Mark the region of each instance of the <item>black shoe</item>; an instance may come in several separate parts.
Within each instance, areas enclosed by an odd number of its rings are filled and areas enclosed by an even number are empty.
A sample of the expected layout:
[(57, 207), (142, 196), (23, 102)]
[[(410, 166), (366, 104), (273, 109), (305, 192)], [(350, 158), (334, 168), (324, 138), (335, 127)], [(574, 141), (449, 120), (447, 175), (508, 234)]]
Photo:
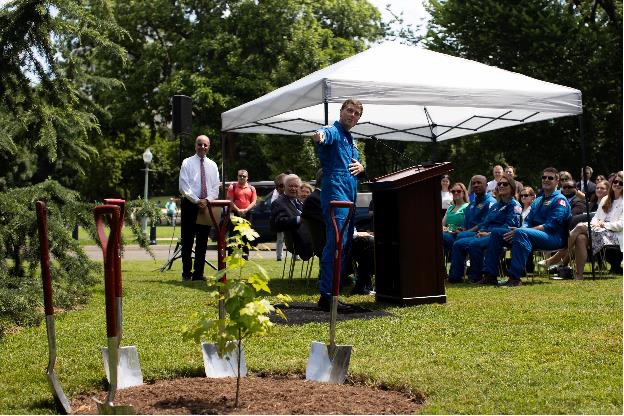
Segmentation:
[(497, 277), (488, 275), (484, 275), (484, 277), (475, 284), (480, 285), (497, 285), (498, 283)]
[(552, 266), (548, 268), (548, 274), (558, 274), (559, 272), (559, 266)]
[(623, 268), (620, 266), (612, 266), (610, 269), (609, 274), (620, 275), (624, 274), (623, 273)]
[(375, 295), (376, 292), (372, 290), (371, 290), (367, 287), (356, 287), (358, 286), (354, 287), (350, 293), (352, 295)]
[[(329, 312), (331, 308), (331, 297), (321, 296), (317, 304), (318, 308), (322, 310), (322, 311)], [(352, 305), (346, 304), (340, 301), (338, 301), (337, 310), (339, 313), (342, 312), (346, 312), (351, 310)]]
[(568, 266), (559, 266), (558, 272), (558, 276), (563, 279), (573, 279), (574, 275), (573, 270)]
[(512, 278), (510, 277), (505, 283), (501, 284), (501, 286), (506, 287), (515, 287), (523, 285), (520, 279)]
[(182, 279), (183, 280), (181, 281), (186, 282), (190, 281), (192, 277), (190, 276), (184, 276), (183, 274)]

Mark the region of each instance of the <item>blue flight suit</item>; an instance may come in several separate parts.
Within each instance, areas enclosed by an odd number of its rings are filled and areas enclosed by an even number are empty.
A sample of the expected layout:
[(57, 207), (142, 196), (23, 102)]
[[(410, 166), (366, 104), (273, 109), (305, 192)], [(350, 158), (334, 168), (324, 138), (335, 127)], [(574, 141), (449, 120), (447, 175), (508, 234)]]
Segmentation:
[[(483, 195), (476, 196), (474, 201), (470, 202), (464, 211), (465, 212), (463, 230), (469, 230), (484, 221), (490, 208), (496, 201), (489, 192)], [(444, 232), (443, 235), (444, 249), (446, 253), (451, 253), (453, 245), (458, 238), (473, 237), (476, 233), (469, 231), (463, 231), (455, 234)]]
[[(359, 153), (353, 142), (352, 136), (337, 120), (332, 126), (326, 126), (320, 129), (324, 134), (324, 143), (317, 143), (316, 147), (323, 171), (323, 177), (321, 197), (321, 205), (326, 227), (326, 244), (323, 250), (320, 261), (320, 292), (323, 297), (332, 295), (333, 262), (335, 255), (335, 233), (330, 214), (330, 208), (329, 204), (331, 200), (356, 202), (358, 179), (349, 172), (348, 167), (353, 158), (361, 163)], [(354, 231), (354, 222), (352, 220), (343, 235), (343, 250), (341, 270), (346, 270), (346, 262)], [(339, 232), (348, 214), (348, 209), (344, 208), (335, 209), (336, 222)]]
[[(531, 210), (522, 227), (516, 230), (511, 243), (511, 251), (512, 255), (511, 262), (508, 272), (509, 277), (519, 279), (525, 269), (528, 257), (534, 248), (548, 250), (554, 250), (565, 246), (567, 234), (567, 223), (571, 215), (570, 205), (566, 197), (556, 190), (549, 196), (541, 196), (532, 203)], [(491, 235), (486, 253), (483, 273), (490, 276), (498, 276), (498, 263), (504, 246), (510, 246), (502, 237), (508, 231), (502, 230), (494, 230)], [(544, 225), (544, 231), (540, 231), (531, 227)]]
[[(473, 236), (467, 235), (457, 239), (452, 247), (451, 266), (449, 273), (449, 282), (461, 282), (463, 278), (464, 264), (466, 254), (469, 254), (471, 262), (468, 279), (473, 282), (480, 280), (483, 267), (483, 251), (487, 248), (490, 237), (488, 236), (477, 237), (475, 232)], [(480, 231), (491, 232), (496, 229), (509, 230), (508, 227), (519, 227), (521, 223), (521, 216), (522, 208), (519, 202), (515, 198), (511, 198), (508, 202), (497, 202), (490, 208), (484, 221), (478, 225)]]

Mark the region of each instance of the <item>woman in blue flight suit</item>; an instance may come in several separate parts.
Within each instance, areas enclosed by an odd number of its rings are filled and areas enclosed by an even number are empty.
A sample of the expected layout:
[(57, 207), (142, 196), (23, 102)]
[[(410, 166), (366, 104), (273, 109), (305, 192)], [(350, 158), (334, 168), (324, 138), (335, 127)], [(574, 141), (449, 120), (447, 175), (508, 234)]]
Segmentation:
[[(323, 127), (314, 133), (312, 138), (317, 145), (317, 149), (324, 175), (323, 182), (321, 186), (321, 203), (326, 229), (326, 243), (320, 261), (320, 292), (319, 307), (328, 311), (331, 299), (333, 267), (333, 261), (335, 254), (335, 237), (334, 228), (331, 220), (329, 202), (333, 200), (356, 202), (357, 193), (358, 177), (363, 176), (364, 168), (360, 162), (360, 156), (349, 131), (356, 125), (363, 112), (363, 106), (359, 101), (348, 99), (342, 105), (340, 112), (340, 119), (330, 126)], [(343, 245), (342, 270), (345, 270), (345, 262), (353, 235), (354, 224), (352, 220), (343, 237)], [(348, 208), (335, 209), (336, 223), (340, 231), (348, 214)]]
[(471, 237), (460, 238), (453, 244), (451, 268), (449, 272), (449, 282), (461, 282), (463, 278), (463, 267), (466, 254), (470, 255), (470, 272), (468, 277), (470, 282), (476, 283), (480, 281), (482, 272), (484, 251), (487, 247), (490, 236), (492, 230), (501, 229), (509, 230), (509, 227), (520, 227), (522, 207), (514, 196), (516, 192), (516, 183), (510, 176), (504, 175), (498, 183), (497, 202), (489, 208), (486, 218), (478, 227), (478, 231)]

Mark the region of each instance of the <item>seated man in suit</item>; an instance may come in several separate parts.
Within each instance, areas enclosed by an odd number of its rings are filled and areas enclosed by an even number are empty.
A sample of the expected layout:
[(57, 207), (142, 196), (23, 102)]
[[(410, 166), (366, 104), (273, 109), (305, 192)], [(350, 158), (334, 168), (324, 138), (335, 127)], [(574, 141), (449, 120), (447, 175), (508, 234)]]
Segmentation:
[[(356, 263), (357, 269), (357, 280), (351, 294), (373, 295), (376, 293), (372, 289), (372, 276), (374, 273), (374, 239), (371, 234), (364, 232), (359, 232), (355, 230), (351, 247), (349, 247), (350, 254)], [(320, 186), (323, 180), (323, 172), (320, 168), (316, 176), (316, 189), (306, 199), (303, 204), (302, 217), (309, 226), (311, 233), (314, 234), (312, 230), (318, 230), (319, 238), (323, 238), (318, 251), (315, 249), (315, 254), (320, 257), (325, 244), (325, 225), (322, 212), (321, 203), (321, 190)], [(348, 266), (342, 270), (341, 280), (344, 281), (344, 279), (349, 273)], [(348, 261), (345, 264), (350, 265)]]
[(311, 239), (307, 226), (301, 224), (301, 216), (302, 204), (297, 198), (298, 192), (301, 185), (301, 180), (297, 175), (291, 174), (284, 177), (285, 188), (285, 192), (281, 195), (272, 203), (271, 208), (270, 226), (276, 231), (281, 232), (290, 232), (292, 235), (295, 253), (303, 260), (309, 260), (313, 255)]

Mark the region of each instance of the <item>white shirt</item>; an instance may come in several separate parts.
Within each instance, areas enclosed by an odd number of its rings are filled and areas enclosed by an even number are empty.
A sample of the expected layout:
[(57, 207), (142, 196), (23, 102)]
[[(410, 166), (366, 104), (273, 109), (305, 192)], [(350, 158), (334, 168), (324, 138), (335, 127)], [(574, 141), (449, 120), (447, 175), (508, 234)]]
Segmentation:
[(442, 209), (446, 210), (448, 207), (451, 202), (452, 204), (453, 198), (451, 192), (446, 191), (441, 191)]
[(622, 197), (612, 201), (611, 209), (606, 214), (602, 208), (607, 199), (607, 196), (603, 197), (595, 214), (591, 221), (592, 224), (596, 224), (598, 220), (602, 220), (605, 223), (604, 228), (615, 233), (616, 233), (620, 246), (621, 251), (624, 251), (623, 225), (623, 217), (624, 215)]
[(496, 188), (497, 186), (497, 182), (494, 178), (494, 180), (487, 182), (486, 192), (493, 192)]
[[(200, 168), (201, 164), (199, 156), (196, 154), (187, 158), (182, 162), (179, 179), (179, 190), (182, 196), (186, 198), (193, 203), (197, 204), (199, 200), (199, 196), (201, 192), (201, 173)], [(213, 200), (218, 199), (220, 182), (218, 169), (215, 162), (206, 157), (203, 164), (205, 174), (207, 190), (207, 199)]]

